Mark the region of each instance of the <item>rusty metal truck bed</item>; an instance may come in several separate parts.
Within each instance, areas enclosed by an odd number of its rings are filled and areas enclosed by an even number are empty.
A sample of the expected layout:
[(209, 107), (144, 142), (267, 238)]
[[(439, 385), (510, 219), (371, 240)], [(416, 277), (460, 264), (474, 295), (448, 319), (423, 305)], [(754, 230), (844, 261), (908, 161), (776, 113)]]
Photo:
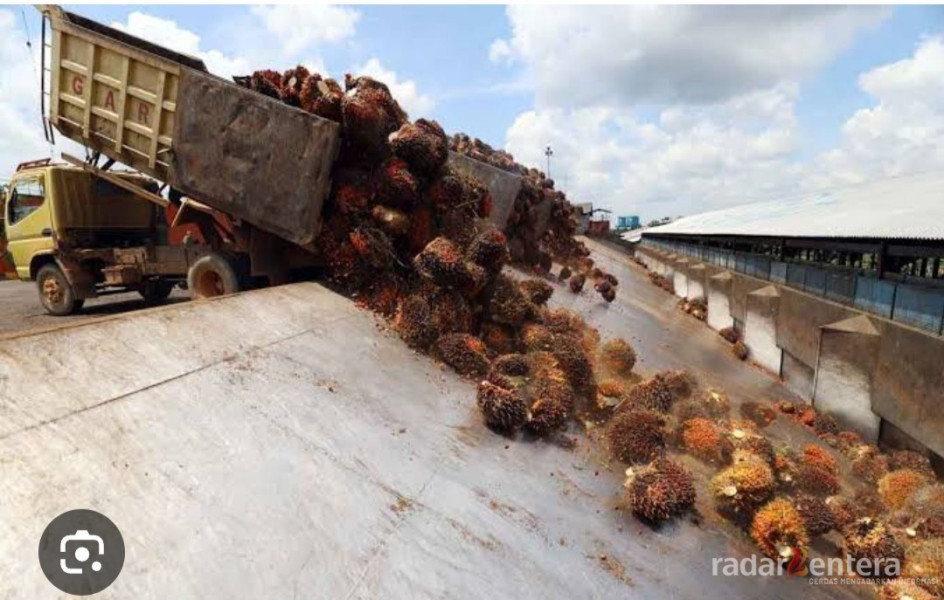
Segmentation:
[(205, 204), (300, 245), (309, 245), (318, 233), (322, 206), (329, 192), (331, 168), (338, 153), (340, 124), (317, 117), (209, 74), (200, 60), (168, 50), (53, 6), (41, 7), (52, 30), (49, 121), (61, 134), (93, 150), (136, 169)]

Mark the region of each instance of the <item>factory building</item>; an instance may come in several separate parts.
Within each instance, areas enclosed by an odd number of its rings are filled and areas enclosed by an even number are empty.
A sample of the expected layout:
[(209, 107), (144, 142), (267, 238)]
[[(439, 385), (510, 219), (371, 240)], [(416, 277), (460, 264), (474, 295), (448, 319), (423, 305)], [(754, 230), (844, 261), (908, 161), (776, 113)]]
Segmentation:
[(678, 297), (705, 297), (709, 306), (708, 325), (716, 329), (735, 327), (750, 348), (752, 360), (777, 375), (801, 395), (869, 439), (897, 446), (914, 446), (944, 457), (944, 323), (944, 173), (930, 173), (866, 183), (838, 190), (725, 209), (688, 217), (644, 231), (636, 255), (650, 268), (672, 279)]

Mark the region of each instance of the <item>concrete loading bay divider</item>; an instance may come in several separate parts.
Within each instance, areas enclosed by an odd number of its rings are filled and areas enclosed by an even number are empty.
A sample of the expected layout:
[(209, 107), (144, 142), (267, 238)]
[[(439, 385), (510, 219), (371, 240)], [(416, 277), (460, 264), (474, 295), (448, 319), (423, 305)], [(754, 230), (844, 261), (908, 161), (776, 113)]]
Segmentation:
[(701, 291), (708, 304), (707, 325), (716, 331), (741, 323), (741, 337), (750, 349), (750, 358), (808, 399), (815, 407), (833, 415), (844, 427), (858, 431), (869, 441), (910, 446), (944, 456), (944, 417), (938, 408), (944, 399), (944, 378), (939, 357), (944, 355), (944, 338), (883, 318), (811, 294), (643, 244), (635, 252), (647, 268), (673, 278), (677, 295), (682, 288), (689, 299), (697, 297), (691, 293)]

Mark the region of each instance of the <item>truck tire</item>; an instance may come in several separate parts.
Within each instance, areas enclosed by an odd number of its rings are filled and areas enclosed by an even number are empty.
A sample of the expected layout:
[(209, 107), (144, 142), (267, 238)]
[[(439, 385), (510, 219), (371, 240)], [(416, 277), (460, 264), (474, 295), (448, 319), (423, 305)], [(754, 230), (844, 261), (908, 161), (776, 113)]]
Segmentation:
[(188, 287), (191, 291), (193, 299), (205, 299), (234, 293), (240, 290), (239, 279), (235, 268), (230, 260), (224, 255), (217, 253), (210, 253), (199, 258), (189, 269), (187, 280)]
[(84, 300), (76, 300), (74, 291), (59, 266), (53, 262), (41, 267), (37, 273), (36, 280), (41, 302), (48, 313), (57, 316), (64, 316), (72, 314), (83, 306)]
[(168, 281), (159, 279), (150, 279), (143, 282), (138, 289), (138, 292), (148, 305), (153, 305), (159, 304), (166, 300), (172, 291), (174, 284)]

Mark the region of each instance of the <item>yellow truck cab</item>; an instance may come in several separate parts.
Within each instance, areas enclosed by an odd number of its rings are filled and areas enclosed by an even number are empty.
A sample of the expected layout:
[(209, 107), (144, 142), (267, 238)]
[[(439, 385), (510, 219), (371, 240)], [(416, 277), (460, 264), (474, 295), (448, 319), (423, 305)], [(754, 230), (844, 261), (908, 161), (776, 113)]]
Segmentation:
[[(109, 292), (137, 290), (149, 301), (160, 301), (168, 296), (176, 280), (148, 272), (144, 267), (150, 254), (148, 249), (158, 245), (160, 212), (155, 205), (139, 199), (132, 193), (77, 167), (52, 163), (48, 159), (21, 164), (11, 178), (3, 212), (8, 249), (18, 278), (27, 281), (36, 281), (41, 301), (48, 312), (61, 315), (80, 309), (85, 299)], [(112, 173), (123, 180), (145, 189), (156, 185), (146, 177), (132, 173)]]

